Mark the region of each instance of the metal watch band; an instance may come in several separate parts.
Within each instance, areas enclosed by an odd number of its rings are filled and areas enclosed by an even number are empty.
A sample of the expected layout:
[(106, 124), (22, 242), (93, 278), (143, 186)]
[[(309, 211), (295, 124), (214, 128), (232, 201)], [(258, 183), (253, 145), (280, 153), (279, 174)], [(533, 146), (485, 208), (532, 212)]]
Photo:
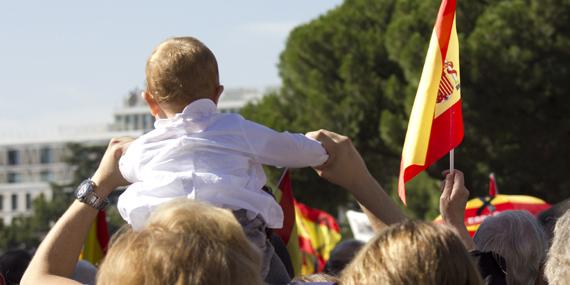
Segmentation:
[(82, 202), (87, 204), (98, 210), (102, 210), (103, 209), (109, 204), (109, 200), (107, 198), (103, 199), (96, 194), (95, 192), (92, 192), (88, 194), (87, 195)]
[(75, 193), (77, 200), (90, 206), (98, 210), (104, 209), (109, 203), (109, 199), (107, 198), (104, 199), (98, 196), (93, 190), (98, 186), (90, 179), (86, 179), (78, 188)]

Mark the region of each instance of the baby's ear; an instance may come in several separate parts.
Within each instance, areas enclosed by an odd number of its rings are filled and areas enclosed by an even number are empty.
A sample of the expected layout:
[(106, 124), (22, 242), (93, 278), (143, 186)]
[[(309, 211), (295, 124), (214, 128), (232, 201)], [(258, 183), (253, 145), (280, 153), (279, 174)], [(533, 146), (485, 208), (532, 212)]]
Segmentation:
[(141, 94), (141, 95), (149, 107), (151, 115), (155, 117), (157, 117), (161, 112), (160, 106), (159, 106), (157, 101), (155, 99), (152, 94), (147, 91), (143, 91)]
[(213, 101), (217, 104), (224, 90), (224, 86), (223, 85), (219, 85), (216, 90), (216, 96), (215, 96)]

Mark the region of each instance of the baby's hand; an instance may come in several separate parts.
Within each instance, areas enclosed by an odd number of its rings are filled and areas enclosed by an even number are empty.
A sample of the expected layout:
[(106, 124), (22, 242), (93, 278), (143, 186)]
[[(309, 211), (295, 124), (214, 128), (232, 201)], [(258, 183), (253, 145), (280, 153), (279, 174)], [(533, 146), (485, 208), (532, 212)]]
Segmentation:
[(358, 181), (362, 178), (362, 175), (370, 175), (363, 160), (349, 138), (326, 130), (320, 130), (318, 131), (310, 132), (305, 135), (309, 137), (321, 142), (323, 146), (329, 155), (328, 160), (322, 165), (314, 168), (319, 175), (327, 180), (344, 188), (349, 189)]

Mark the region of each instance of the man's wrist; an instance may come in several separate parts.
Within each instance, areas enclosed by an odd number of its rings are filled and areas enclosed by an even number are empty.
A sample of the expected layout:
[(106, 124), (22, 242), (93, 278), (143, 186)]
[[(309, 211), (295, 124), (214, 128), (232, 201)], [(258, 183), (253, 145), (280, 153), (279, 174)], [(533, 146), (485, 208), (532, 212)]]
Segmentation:
[(98, 174), (99, 173), (95, 173), (92, 177), (91, 180), (96, 186), (94, 192), (100, 197), (104, 199), (106, 199), (109, 195), (116, 187), (113, 187), (107, 184), (104, 179), (101, 178)]
[(74, 193), (77, 200), (90, 206), (96, 209), (101, 210), (105, 208), (109, 204), (109, 200), (104, 196), (103, 196), (96, 191), (98, 187), (94, 181), (90, 179), (86, 179), (78, 186)]

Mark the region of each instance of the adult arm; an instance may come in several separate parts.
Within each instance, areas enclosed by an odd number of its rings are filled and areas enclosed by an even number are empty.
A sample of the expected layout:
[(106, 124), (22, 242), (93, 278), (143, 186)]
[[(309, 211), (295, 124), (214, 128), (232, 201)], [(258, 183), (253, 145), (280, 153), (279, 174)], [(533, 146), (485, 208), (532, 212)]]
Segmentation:
[(477, 249), (476, 248), (475, 244), (469, 234), (464, 222), (465, 208), (467, 200), (469, 196), (469, 191), (465, 186), (464, 175), (461, 171), (457, 170), (450, 171), (445, 171), (445, 178), (442, 183), (442, 192), (440, 198), (440, 212), (445, 223), (454, 229), (461, 239), (464, 245), (468, 251)]
[[(21, 284), (80, 284), (69, 278), (73, 273), (79, 255), (90, 228), (96, 216), (98, 211), (92, 207), (75, 200), (68, 209), (57, 222), (44, 239), (36, 252), (22, 278)], [(106, 198), (116, 187), (128, 184), (119, 172), (117, 163), (121, 155), (132, 139), (128, 138), (122, 138), (111, 140), (99, 166), (92, 179), (96, 186), (95, 192), (102, 198)]]
[(366, 166), (361, 156), (356, 149), (349, 138), (326, 130), (321, 130), (313, 132), (307, 133), (307, 137), (320, 141), (329, 154), (329, 160), (323, 165), (315, 168), (316, 172), (325, 179), (349, 191), (360, 204), (364, 212), (368, 217), (374, 229), (377, 231), (385, 226), (404, 221), (406, 218), (401, 210), (387, 194), (378, 182), (372, 176)]

